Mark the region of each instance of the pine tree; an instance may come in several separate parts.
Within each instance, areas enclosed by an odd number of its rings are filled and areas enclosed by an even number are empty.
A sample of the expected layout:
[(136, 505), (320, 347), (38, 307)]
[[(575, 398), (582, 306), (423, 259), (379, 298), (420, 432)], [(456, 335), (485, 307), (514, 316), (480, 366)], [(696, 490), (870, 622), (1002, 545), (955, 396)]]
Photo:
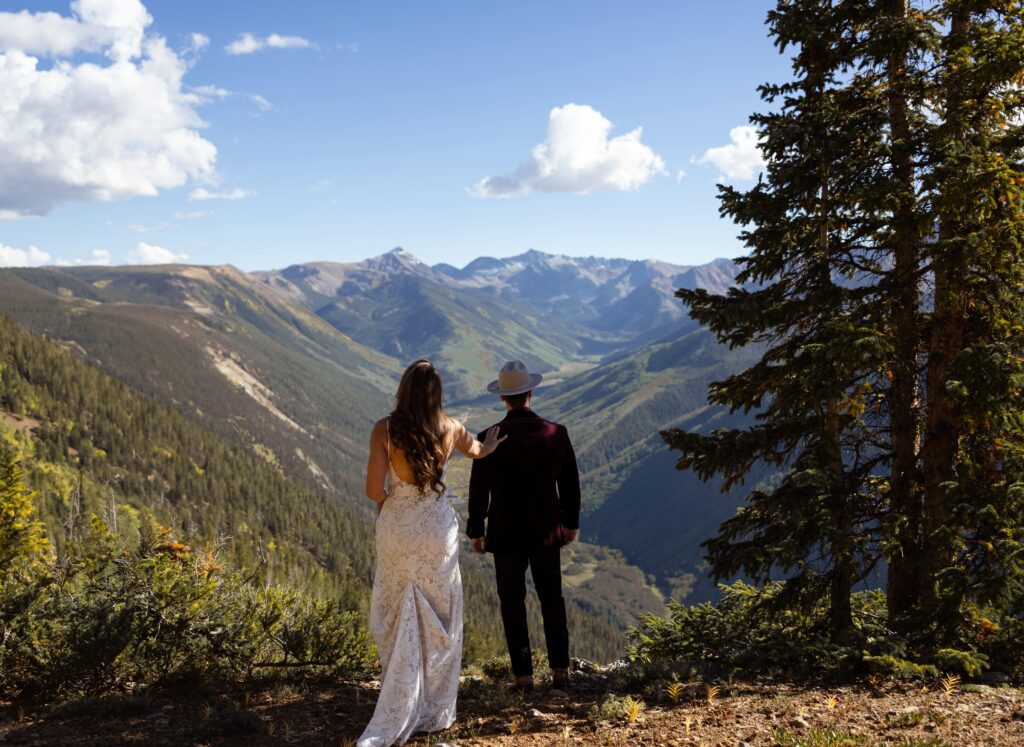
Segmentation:
[(926, 146), (930, 168), (922, 180), (937, 234), (924, 253), (933, 283), (933, 300), (926, 331), (926, 404), (922, 430), (921, 471), (923, 552), (915, 587), (919, 590), (915, 614), (946, 623), (945, 639), (950, 638), (963, 615), (963, 602), (1003, 604), (1020, 593), (1024, 478), (1019, 457), (1024, 345), (1024, 142), (1024, 7), (1019, 3), (988, 0), (948, 0), (938, 21), (946, 28), (930, 95), (938, 122)]
[(771, 32), (782, 51), (793, 45), (793, 82), (762, 87), (762, 97), (777, 110), (752, 117), (761, 135), (768, 173), (746, 193), (729, 186), (720, 187), (721, 212), (745, 227), (741, 236), (751, 252), (741, 259), (740, 285), (725, 296), (712, 296), (702, 289), (677, 291), (694, 318), (708, 325), (721, 341), (733, 346), (764, 343), (762, 359), (749, 369), (712, 386), (708, 401), (734, 409), (758, 410), (755, 426), (702, 434), (672, 430), (662, 434), (669, 445), (682, 452), (677, 466), (694, 469), (703, 479), (722, 473), (725, 489), (742, 479), (757, 461), (780, 468), (781, 478), (775, 486), (755, 488), (735, 517), (723, 523), (718, 536), (706, 543), (713, 574), (719, 579), (742, 571), (762, 583), (780, 571), (790, 572), (781, 602), (809, 604), (828, 596), (832, 636), (842, 638), (851, 629), (850, 592), (875, 563), (878, 493), (874, 472), (884, 456), (877, 419), (880, 362), (886, 350), (884, 304), (879, 304), (877, 278), (885, 272), (884, 249), (876, 244), (886, 205), (877, 197), (890, 191), (888, 175), (876, 166), (885, 156), (886, 103), (877, 74), (858, 70), (865, 53), (863, 28), (879, 20), (859, 4), (805, 0), (782, 3), (768, 16)]
[(23, 471), (18, 461), (17, 451), (12, 444), (0, 440), (0, 582), (18, 571), (31, 571), (41, 566), (47, 559), (50, 547), (43, 523), (38, 520), (34, 503), (34, 494), (24, 484)]
[(794, 82), (761, 89), (775, 113), (755, 116), (768, 162), (766, 178), (746, 192), (721, 188), (722, 212), (745, 227), (741, 235), (750, 250), (737, 280), (750, 285), (720, 297), (701, 291), (678, 291), (693, 315), (729, 345), (765, 344), (760, 363), (712, 387), (709, 402), (758, 412), (754, 427), (702, 434), (671, 431), (663, 435), (682, 454), (678, 464), (705, 478), (720, 472), (728, 488), (760, 461), (781, 469), (778, 485), (753, 490), (745, 504), (707, 545), (713, 572), (718, 578), (742, 571), (760, 581), (787, 570), (791, 589), (829, 595), (832, 634), (839, 635), (848, 621), (850, 583), (882, 557), (888, 561), (887, 599), (891, 622), (934, 647), (960, 640), (972, 605), (1021, 605), (1024, 549), (1024, 402), (1024, 65), (1024, 7), (1005, 0), (951, 0), (937, 6), (890, 0), (867, 3), (785, 0), (768, 16), (772, 33), (782, 50), (793, 44)]
[(916, 605), (923, 553), (920, 477), (918, 457), (920, 438), (920, 386), (922, 245), (931, 227), (922, 218), (916, 186), (919, 178), (920, 154), (926, 123), (922, 113), (925, 86), (915, 64), (928, 57), (936, 45), (931, 19), (904, 0), (883, 0), (879, 4), (880, 19), (867, 40), (866, 62), (882, 71), (887, 102), (886, 155), (879, 167), (887, 170), (887, 212), (880, 238), (890, 248), (889, 271), (879, 282), (885, 287), (884, 303), (888, 311), (888, 335), (892, 346), (883, 368), (890, 382), (886, 399), (891, 454), (889, 463), (888, 506), (884, 520), (889, 536), (887, 598), (890, 616), (897, 616)]

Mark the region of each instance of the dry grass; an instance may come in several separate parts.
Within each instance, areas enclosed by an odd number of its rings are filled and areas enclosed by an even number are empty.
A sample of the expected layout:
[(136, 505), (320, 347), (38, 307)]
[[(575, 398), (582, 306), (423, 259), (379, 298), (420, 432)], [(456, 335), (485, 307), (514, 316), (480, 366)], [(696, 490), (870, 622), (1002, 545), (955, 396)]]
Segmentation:
[[(524, 697), (507, 698), (499, 686), (477, 681), (463, 687), (457, 724), (445, 733), (415, 736), (409, 744), (421, 747), (446, 742), (465, 747), (537, 745), (568, 747), (735, 745), (742, 741), (754, 747), (876, 745), (931, 747), (970, 745), (1006, 747), (1024, 744), (1024, 693), (1016, 688), (942, 686), (929, 690), (882, 681), (830, 688), (784, 684), (731, 683), (729, 687), (691, 683), (650, 683), (643, 692), (610, 691), (610, 681), (598, 675), (577, 677), (570, 698), (540, 691)], [(214, 691), (184, 691), (94, 699), (82, 708), (32, 709), (25, 705), (0, 706), (0, 733), (5, 744), (59, 745), (73, 747), (114, 744), (275, 746), (280, 745), (350, 745), (371, 717), (376, 693), (368, 684), (310, 681), (287, 686), (255, 686)]]

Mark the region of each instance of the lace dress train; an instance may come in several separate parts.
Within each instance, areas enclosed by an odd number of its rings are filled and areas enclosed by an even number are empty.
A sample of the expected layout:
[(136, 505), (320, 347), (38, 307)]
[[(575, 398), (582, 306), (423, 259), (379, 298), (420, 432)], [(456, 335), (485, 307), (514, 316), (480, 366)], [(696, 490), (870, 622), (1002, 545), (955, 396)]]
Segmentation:
[(357, 747), (385, 747), (404, 743), (417, 731), (438, 731), (450, 727), (455, 719), (462, 651), (462, 587), (458, 561), (458, 520), (448, 499), (430, 492), (421, 497), (416, 487), (403, 482), (389, 464), (388, 476), (389, 490), (376, 524), (377, 563), (371, 600), (370, 625), (379, 650), (382, 667), (380, 695), (372, 719), (357, 743)]

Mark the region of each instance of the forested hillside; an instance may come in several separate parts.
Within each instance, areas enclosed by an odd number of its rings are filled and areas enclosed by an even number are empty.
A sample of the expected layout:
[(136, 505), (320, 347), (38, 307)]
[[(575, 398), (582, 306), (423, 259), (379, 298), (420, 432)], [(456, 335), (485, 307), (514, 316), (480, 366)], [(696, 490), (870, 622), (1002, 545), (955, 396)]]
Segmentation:
[[(28, 482), (36, 492), (42, 518), (58, 552), (67, 538), (66, 525), (97, 514), (124, 535), (138, 529), (137, 515), (142, 512), (198, 544), (228, 537), (225, 552), (236, 567), (256, 569), (263, 581), (298, 588), (339, 601), (345, 608), (365, 610), (373, 571), (373, 529), (369, 514), (326, 493), (290, 479), (261, 457), (228, 442), (166, 405), (160, 404), (78, 360), (55, 343), (31, 335), (0, 316), (0, 412), (3, 428), (21, 444)], [(486, 564), (470, 558), (465, 570), (468, 657), (501, 651), (502, 635), (493, 580)], [(625, 641), (619, 625), (570, 604), (570, 623), (581, 655), (597, 659), (614, 658)], [(529, 611), (538, 635), (541, 631), (538, 608), (532, 603)]]
[[(740, 369), (753, 353), (730, 350), (681, 316), (684, 308), (672, 294), (677, 284), (720, 291), (732, 285), (736, 265), (726, 259), (690, 268), (649, 261), (563, 257), (533, 251), (506, 259), (479, 258), (462, 269), (427, 266), (402, 249), (357, 263), (317, 262), (248, 275), (229, 267), (167, 266), (17, 270), (0, 272), (0, 308), (33, 331), (67, 342), (75, 353), (136, 388), (169, 404), (296, 479), (367, 512), (361, 482), (368, 425), (388, 409), (401, 363), (425, 355), (441, 367), (452, 412), (476, 428), (501, 417), (499, 404), (484, 389), (505, 358), (516, 355), (547, 376), (536, 397), (539, 412), (569, 425), (579, 454), (585, 496), (584, 539), (615, 550), (604, 563), (578, 566), (608, 570), (588, 579), (588, 609), (622, 628), (634, 622), (636, 610), (656, 611), (660, 594), (699, 600), (717, 596), (702, 566), (701, 544), (736, 507), (738, 495), (720, 495), (716, 485), (676, 474), (657, 431), (676, 426), (711, 427), (723, 414), (705, 404), (708, 383)], [(622, 578), (646, 578), (636, 589), (643, 601), (619, 593)], [(664, 518), (679, 522), (676, 534), (653, 530)]]
[(71, 343), (72, 351), (133, 387), (177, 408), (234, 443), (245, 445), (294, 478), (348, 500), (361, 495), (366, 428), (388, 405), (398, 363), (354, 342), (312, 314), (281, 299), (244, 274), (230, 267), (157, 267), (6, 270), (0, 273), (0, 310), (33, 332)]

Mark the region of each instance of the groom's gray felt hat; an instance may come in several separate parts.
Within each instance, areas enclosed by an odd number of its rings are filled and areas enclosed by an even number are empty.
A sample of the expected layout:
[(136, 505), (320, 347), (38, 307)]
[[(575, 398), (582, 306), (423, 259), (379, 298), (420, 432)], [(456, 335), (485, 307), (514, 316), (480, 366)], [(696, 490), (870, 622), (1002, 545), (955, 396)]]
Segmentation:
[(542, 375), (529, 373), (524, 363), (518, 360), (506, 362), (499, 372), (497, 380), (491, 382), (487, 387), (488, 391), (495, 394), (506, 396), (521, 394), (531, 390), (542, 380)]

